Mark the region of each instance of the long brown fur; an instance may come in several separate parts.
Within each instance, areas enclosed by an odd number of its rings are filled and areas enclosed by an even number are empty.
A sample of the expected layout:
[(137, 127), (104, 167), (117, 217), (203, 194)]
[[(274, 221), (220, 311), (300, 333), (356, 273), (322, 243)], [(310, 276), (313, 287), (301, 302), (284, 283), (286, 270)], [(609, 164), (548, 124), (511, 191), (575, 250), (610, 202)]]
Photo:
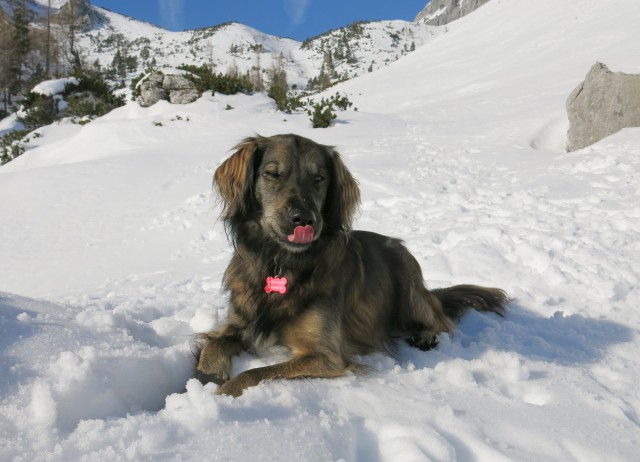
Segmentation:
[[(500, 289), (464, 285), (430, 291), (425, 287), (420, 266), (400, 240), (369, 232), (351, 231), (352, 219), (361, 199), (357, 183), (334, 149), (296, 135), (279, 135), (268, 138), (258, 137), (245, 139), (215, 173), (214, 182), (223, 203), (223, 219), (236, 249), (224, 277), (224, 286), (229, 291), (231, 304), (227, 321), (213, 331), (198, 337), (196, 352), (196, 377), (204, 383), (212, 381), (220, 385), (217, 393), (235, 396), (264, 380), (305, 377), (337, 377), (349, 372), (362, 370), (353, 357), (377, 351), (392, 353), (396, 338), (404, 338), (412, 345), (425, 351), (436, 346), (438, 333), (451, 331), (456, 320), (469, 308), (503, 315), (509, 297)], [(242, 351), (283, 344), (291, 350), (291, 359), (278, 364), (248, 370), (230, 378), (231, 359)], [(265, 293), (265, 278), (274, 276), (287, 277), (287, 293)], [(295, 226), (313, 226), (314, 240), (308, 243), (289, 242)]]

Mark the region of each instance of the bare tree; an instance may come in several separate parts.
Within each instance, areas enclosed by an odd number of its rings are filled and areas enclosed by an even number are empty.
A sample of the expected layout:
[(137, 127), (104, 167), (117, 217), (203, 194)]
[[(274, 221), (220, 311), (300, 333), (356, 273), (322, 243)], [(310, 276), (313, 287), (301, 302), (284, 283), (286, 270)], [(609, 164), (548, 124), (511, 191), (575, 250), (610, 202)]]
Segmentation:
[(81, 27), (81, 15), (80, 0), (68, 0), (60, 10), (58, 15), (60, 23), (65, 32), (65, 52), (67, 61), (71, 66), (73, 72), (78, 72), (82, 70), (82, 63), (81, 52), (78, 46), (77, 39), (77, 35)]

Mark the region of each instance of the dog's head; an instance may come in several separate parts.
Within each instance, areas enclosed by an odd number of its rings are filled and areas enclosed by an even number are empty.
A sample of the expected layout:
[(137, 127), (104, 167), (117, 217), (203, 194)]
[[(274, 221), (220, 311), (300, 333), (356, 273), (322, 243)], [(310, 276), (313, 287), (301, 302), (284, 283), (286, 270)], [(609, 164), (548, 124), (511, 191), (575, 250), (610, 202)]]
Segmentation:
[(290, 251), (303, 251), (324, 236), (350, 229), (355, 211), (359, 203), (359, 190), (357, 184), (334, 149), (296, 135), (278, 135), (270, 137), (255, 137), (246, 139), (236, 146), (236, 151), (215, 172), (214, 181), (223, 202), (223, 218), (235, 240), (241, 229), (253, 229)]

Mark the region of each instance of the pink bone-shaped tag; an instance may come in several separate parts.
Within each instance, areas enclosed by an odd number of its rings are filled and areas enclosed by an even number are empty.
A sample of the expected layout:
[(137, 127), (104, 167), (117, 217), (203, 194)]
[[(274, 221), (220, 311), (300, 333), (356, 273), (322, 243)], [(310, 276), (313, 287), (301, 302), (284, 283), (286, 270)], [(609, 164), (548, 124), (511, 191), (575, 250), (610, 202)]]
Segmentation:
[(266, 280), (265, 292), (268, 293), (274, 292), (278, 292), (281, 294), (285, 294), (287, 290), (286, 285), (288, 281), (285, 277), (280, 278), (278, 277), (267, 277)]

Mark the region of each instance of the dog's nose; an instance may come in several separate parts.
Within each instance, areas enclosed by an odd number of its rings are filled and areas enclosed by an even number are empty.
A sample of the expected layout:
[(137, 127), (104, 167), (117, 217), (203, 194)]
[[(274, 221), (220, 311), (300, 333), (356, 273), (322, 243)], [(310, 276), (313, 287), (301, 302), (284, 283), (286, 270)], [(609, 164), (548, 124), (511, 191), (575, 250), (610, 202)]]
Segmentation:
[(289, 217), (291, 222), (294, 226), (305, 226), (309, 225), (313, 226), (315, 222), (315, 214), (311, 211), (300, 208), (292, 208), (289, 213)]

